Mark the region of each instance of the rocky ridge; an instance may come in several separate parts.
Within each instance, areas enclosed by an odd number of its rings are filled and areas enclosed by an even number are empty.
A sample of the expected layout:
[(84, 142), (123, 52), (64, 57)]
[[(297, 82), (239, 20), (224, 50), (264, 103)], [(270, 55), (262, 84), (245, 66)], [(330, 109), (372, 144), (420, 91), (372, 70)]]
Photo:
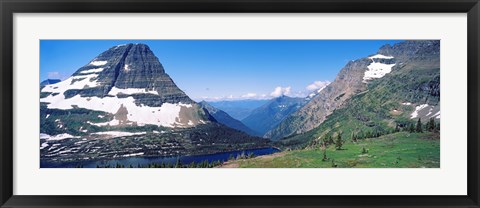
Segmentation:
[[(325, 121), (329, 115), (337, 109), (343, 108), (346, 101), (354, 96), (363, 94), (368, 92), (368, 88), (378, 84), (379, 80), (395, 75), (400, 71), (408, 76), (409, 72), (420, 74), (425, 73), (431, 73), (427, 69), (439, 69), (440, 41), (406, 41), (393, 45), (386, 45), (380, 48), (378, 53), (370, 56), (353, 61), (348, 62), (344, 68), (340, 71), (335, 80), (304, 106), (296, 112), (289, 116), (275, 128), (268, 132), (264, 135), (275, 140), (295, 134), (300, 134), (311, 130), (317, 127)], [(436, 107), (439, 103), (439, 76), (434, 73), (432, 79), (426, 80), (419, 83), (415, 82), (415, 86), (410, 86), (415, 93), (407, 93), (403, 99), (407, 103), (413, 103), (414, 107), (428, 103), (430, 107), (421, 109), (427, 113), (429, 112), (434, 114), (438, 113), (439, 119), (439, 112), (433, 112)]]

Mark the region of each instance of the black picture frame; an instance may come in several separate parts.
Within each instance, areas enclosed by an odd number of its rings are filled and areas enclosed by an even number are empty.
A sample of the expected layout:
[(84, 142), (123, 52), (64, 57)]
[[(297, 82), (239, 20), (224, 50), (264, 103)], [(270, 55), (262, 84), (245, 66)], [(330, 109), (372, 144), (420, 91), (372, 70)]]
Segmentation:
[[(479, 207), (479, 130), (479, 84), (480, 78), (479, 69), (479, 21), (480, 5), (478, 0), (413, 0), (409, 1), (393, 0), (339, 0), (335, 1), (327, 0), (215, 0), (99, 0), (0, 0), (1, 19), (0, 72), (1, 85), (0, 96), (1, 121), (0, 138), (0, 201), (1, 207), (368, 207), (377, 206), (384, 207), (388, 206), (397, 207)], [(256, 13), (260, 12), (271, 13), (315, 13), (319, 12), (340, 13), (467, 13), (468, 23), (468, 162), (468, 194), (464, 196), (376, 196), (369, 195), (361, 196), (86, 196), (35, 196), (13, 195), (13, 128), (13, 75), (13, 13), (116, 13), (118, 12), (133, 13), (152, 13), (163, 12), (168, 13), (209, 12)]]

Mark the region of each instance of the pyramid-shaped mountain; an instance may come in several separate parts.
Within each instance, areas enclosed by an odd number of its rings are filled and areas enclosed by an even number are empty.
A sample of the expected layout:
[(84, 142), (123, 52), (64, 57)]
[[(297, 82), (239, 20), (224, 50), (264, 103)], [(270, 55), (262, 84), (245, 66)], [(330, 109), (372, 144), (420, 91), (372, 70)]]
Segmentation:
[(191, 127), (209, 122), (208, 117), (204, 111), (181, 90), (177, 86), (165, 71), (162, 65), (147, 45), (141, 44), (127, 44), (113, 47), (97, 56), (90, 62), (76, 71), (72, 76), (61, 82), (45, 86), (41, 91), (42, 95), (41, 102), (46, 104), (48, 109), (58, 109), (65, 110), (77, 108), (106, 112), (114, 115), (112, 120), (100, 123), (91, 123), (98, 126), (111, 125), (131, 125), (135, 126), (152, 125), (167, 127)]
[(209, 154), (228, 151), (260, 148), (269, 146), (269, 141), (258, 137), (251, 136), (241, 131), (229, 127), (219, 122), (203, 107), (189, 98), (173, 81), (148, 46), (143, 44), (127, 44), (110, 48), (79, 69), (68, 78), (60, 82), (48, 84), (41, 88), (40, 99), (40, 151), (42, 167), (54, 167), (65, 162), (75, 162), (87, 160), (106, 160), (114, 158), (139, 156), (154, 157), (166, 157)]

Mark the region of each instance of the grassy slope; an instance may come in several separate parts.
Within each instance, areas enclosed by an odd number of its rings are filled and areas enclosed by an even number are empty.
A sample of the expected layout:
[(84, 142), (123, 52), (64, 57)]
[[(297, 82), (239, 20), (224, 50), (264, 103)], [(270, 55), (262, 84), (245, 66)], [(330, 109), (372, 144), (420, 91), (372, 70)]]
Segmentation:
[[(322, 161), (323, 155), (323, 151), (319, 149), (299, 150), (291, 151), (282, 156), (276, 157), (259, 157), (251, 159), (241, 160), (235, 161), (230, 163), (237, 163), (239, 167), (244, 168), (332, 168), (332, 159), (338, 168), (416, 168), (420, 167), (437, 168), (440, 166), (440, 145), (439, 134), (429, 133), (416, 133), (400, 132), (383, 136), (378, 138), (366, 139), (356, 143), (349, 142), (345, 143), (342, 150), (336, 150), (332, 145), (328, 147), (327, 152), (328, 161)], [(368, 153), (362, 154), (363, 147), (368, 150)]]
[[(370, 83), (366, 92), (356, 95), (346, 102), (344, 107), (337, 109), (319, 126), (311, 131), (296, 135), (291, 136), (278, 141), (278, 146), (294, 149), (303, 149), (314, 139), (328, 135), (334, 135), (341, 132), (344, 139), (350, 139), (352, 132), (358, 135), (368, 132), (377, 132), (386, 133), (394, 130), (396, 123), (406, 127), (411, 123), (415, 124), (416, 119), (409, 119), (410, 113), (414, 110), (414, 106), (409, 106), (401, 105), (402, 102), (408, 102), (422, 104), (427, 103), (431, 105), (437, 105), (439, 101), (439, 97), (430, 95), (427, 91), (421, 90), (421, 86), (426, 85), (426, 83), (439, 82), (439, 68), (432, 69), (400, 70), (388, 75), (381, 79), (375, 80)], [(399, 111), (395, 115), (391, 112), (395, 109)], [(422, 121), (424, 125), (428, 121)]]

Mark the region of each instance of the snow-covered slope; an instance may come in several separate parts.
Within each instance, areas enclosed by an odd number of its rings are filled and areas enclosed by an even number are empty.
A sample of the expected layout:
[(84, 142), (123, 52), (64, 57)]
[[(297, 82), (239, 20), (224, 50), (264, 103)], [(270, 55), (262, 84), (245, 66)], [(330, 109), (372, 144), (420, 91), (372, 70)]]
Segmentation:
[(415, 106), (415, 110), (410, 114), (410, 118), (413, 119), (417, 118), (428, 119), (432, 118), (436, 119), (440, 119), (440, 111), (439, 106), (431, 106), (427, 104), (420, 104), (422, 105)]
[(370, 56), (369, 59), (373, 62), (369, 65), (368, 65), (363, 78), (363, 82), (367, 83), (370, 80), (381, 78), (387, 74), (391, 72), (392, 68), (396, 65), (395, 63), (391, 64), (387, 64), (380, 61), (386, 59), (391, 59), (395, 58), (391, 56), (387, 56), (380, 54), (376, 54), (378, 55)]

